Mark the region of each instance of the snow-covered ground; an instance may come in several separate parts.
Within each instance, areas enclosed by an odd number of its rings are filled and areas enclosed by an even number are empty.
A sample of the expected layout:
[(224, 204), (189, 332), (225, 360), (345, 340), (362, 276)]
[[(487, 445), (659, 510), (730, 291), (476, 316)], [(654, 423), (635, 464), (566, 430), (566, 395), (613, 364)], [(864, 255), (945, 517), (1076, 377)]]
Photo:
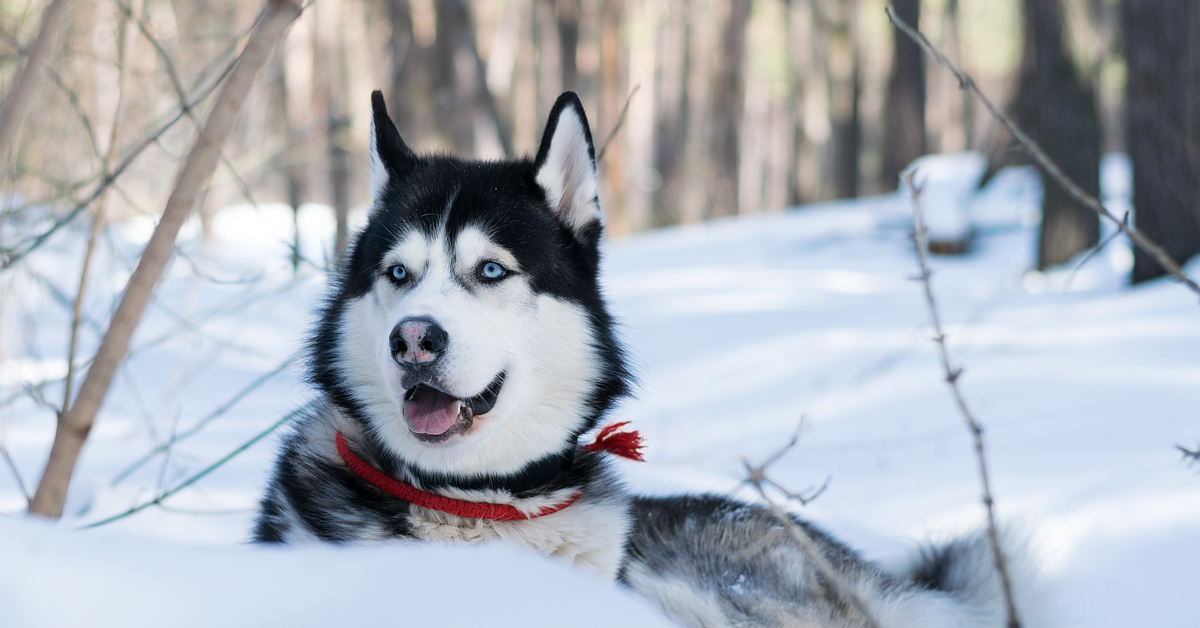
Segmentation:
[[(242, 445), (312, 396), (293, 357), (323, 293), (321, 243), (331, 228), (324, 208), (308, 206), (302, 214), (307, 262), (295, 277), (289, 267), (290, 213), (285, 207), (231, 208), (219, 215), (215, 241), (202, 246), (193, 230), (134, 340), (135, 352), (122, 372), (83, 454), (63, 521), (53, 527), (23, 519), (24, 498), (6, 464), (0, 470), (0, 553), (0, 625), (192, 625), (327, 624), (334, 620), (436, 620), (447, 625), (546, 625), (571, 616), (573, 623), (662, 625), (662, 619), (642, 601), (553, 561), (505, 549), (408, 546), (266, 550), (245, 545), (256, 499), (269, 471), (278, 434), (267, 437), (164, 503), (94, 530), (76, 530), (160, 495)], [(633, 421), (648, 442), (647, 462), (622, 464), (630, 485), (645, 492), (729, 491), (753, 498), (740, 483), (743, 459), (760, 460), (787, 441), (803, 415), (807, 420), (798, 446), (773, 468), (774, 479), (797, 490), (830, 481), (823, 495), (799, 511), (877, 560), (894, 561), (920, 545), (980, 526), (983, 517), (971, 441), (939, 372), (909, 241), (910, 209), (902, 197), (880, 197), (651, 232), (607, 245), (605, 284), (641, 381), (636, 398), (624, 402), (612, 418)], [(968, 256), (934, 258), (934, 286), (968, 401), (984, 425), (1000, 517), (1029, 530), (1042, 557), (1065, 627), (1194, 626), (1200, 562), (1200, 470), (1183, 464), (1174, 445), (1200, 441), (1200, 304), (1186, 289), (1162, 280), (1130, 289), (1124, 279), (1132, 256), (1120, 239), (1075, 272), (1030, 273), (1036, 240), (1037, 177), (1018, 169), (1002, 172), (970, 206), (976, 238)], [(63, 377), (68, 315), (61, 296), (75, 293), (83, 234), (61, 235), (20, 269), (0, 276), (0, 438), (28, 487), (39, 475), (53, 435), (54, 417), (21, 386)], [(99, 324), (130, 271), (129, 260), (152, 226), (148, 221), (114, 226), (99, 255), (80, 355), (93, 352)], [(1128, 206), (1128, 168), (1111, 158), (1105, 168), (1106, 193), (1115, 208)], [(179, 441), (132, 472), (127, 467), (175, 435)], [(63, 386), (54, 382), (39, 389), (46, 402), (60, 404)], [(285, 366), (231, 404), (238, 392)]]

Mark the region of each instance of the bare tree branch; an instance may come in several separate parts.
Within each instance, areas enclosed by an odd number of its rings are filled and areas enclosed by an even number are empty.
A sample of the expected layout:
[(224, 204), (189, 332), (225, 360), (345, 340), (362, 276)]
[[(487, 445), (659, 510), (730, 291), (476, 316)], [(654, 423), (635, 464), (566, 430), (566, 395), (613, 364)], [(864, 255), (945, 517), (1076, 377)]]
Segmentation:
[(292, 22), (299, 16), (302, 7), (294, 0), (271, 0), (222, 89), (177, 178), (174, 190), (132, 276), (75, 401), (59, 421), (47, 466), (30, 507), (30, 513), (52, 518), (60, 518), (71, 476), (80, 452), (119, 365), (126, 355), (132, 335), (172, 254), (177, 234), (190, 213), (200, 190), (215, 170), (222, 146), (229, 135), (259, 71)]
[(1189, 465), (1200, 465), (1200, 445), (1199, 443), (1194, 451), (1180, 445), (1176, 445), (1176, 448), (1181, 451), (1184, 460), (1186, 460)]
[(602, 159), (609, 145), (623, 124), (627, 114), (632, 98), (640, 88), (640, 84), (637, 84), (630, 92), (616, 122), (597, 152), (596, 151), (595, 160), (598, 164)]
[[(1063, 290), (1067, 291), (1077, 272), (1089, 261), (1105, 248), (1109, 244), (1119, 236), (1122, 232), (1119, 230), (1115, 231), (1085, 254), (1073, 267), (1063, 285)], [(1123, 224), (1128, 224), (1130, 213), (1126, 213), (1122, 220)]]
[(787, 443), (771, 455), (759, 465), (755, 466), (746, 465), (748, 473), (747, 482), (752, 484), (759, 483), (769, 486), (781, 493), (789, 500), (797, 502), (802, 506), (806, 506), (818, 497), (827, 489), (832, 477), (827, 477), (825, 481), (819, 486), (812, 487), (798, 493), (791, 491), (766, 476), (765, 471), (780, 459), (797, 444), (806, 422), (806, 417), (802, 416), (795, 431)]
[(160, 505), (168, 498), (197, 482), (281, 427), (298, 417), (310, 407), (310, 403), (290, 413), (253, 437), (232, 451), (182, 482), (154, 499), (141, 504), (121, 513), (87, 525), (83, 529), (98, 527), (127, 517), (152, 506)]
[(1000, 546), (983, 437), (983, 428), (971, 412), (957, 383), (963, 369), (953, 367), (948, 352), (946, 341), (930, 280), (931, 274), (926, 257), (928, 242), (920, 201), (921, 187), (914, 180), (914, 175), (911, 169), (903, 175), (912, 193), (914, 225), (912, 239), (920, 273), (918, 277), (922, 284), (924, 297), (934, 331), (934, 337), (946, 382), (951, 390), (958, 408), (973, 437), (987, 520), (987, 532), (996, 568), (1000, 579), (1005, 602), (1008, 628), (1021, 628), (1012, 590), (1011, 580), (1007, 567), (1007, 561)]
[(19, 489), (28, 504), (31, 500), (31, 495), (28, 490), (17, 467), (12, 459), (8, 450), (4, 443), (0, 440), (0, 457), (3, 457), (12, 474)]
[(1164, 250), (1131, 225), (1118, 218), (1106, 208), (1100, 200), (1085, 191), (1065, 174), (1034, 140), (1026, 134), (990, 99), (981, 91), (970, 75), (956, 65), (932, 45), (925, 36), (901, 20), (889, 6), (885, 10), (893, 25), (923, 48), (940, 65), (952, 73), (958, 81), (960, 88), (974, 94), (991, 114), (1029, 154), (1032, 159), (1072, 198), (1110, 221), (1136, 245), (1156, 260), (1175, 279), (1200, 296), (1200, 286), (1183, 272), (1182, 266)]
[(294, 354), (271, 371), (260, 376), (238, 392), (231, 398), (197, 422), (190, 428), (182, 432), (175, 434), (166, 442), (157, 446), (120, 472), (111, 480), (111, 485), (117, 485), (143, 465), (153, 459), (154, 456), (167, 450), (175, 444), (194, 435), (209, 423), (227, 412), (249, 394), (293, 364), (300, 356)]
[(9, 93), (0, 112), (0, 161), (5, 160), (19, 124), (25, 117), (29, 107), (32, 103), (42, 74), (42, 70), (49, 60), (59, 35), (63, 28), (72, 0), (53, 0), (44, 11), (37, 38), (30, 49), (25, 65)]
[(97, 203), (97, 208), (87, 243), (81, 267), (79, 282), (72, 308), (72, 317), (69, 332), (67, 359), (67, 372), (64, 379), (63, 401), (59, 413), (64, 413), (68, 410), (73, 392), (73, 387), (75, 371), (75, 360), (77, 352), (79, 330), (84, 318), (83, 306), (85, 299), (91, 264), (96, 246), (105, 223), (105, 213), (103, 209), (103, 200)]
[(48, 410), (57, 416), (61, 415), (61, 411), (57, 406), (50, 402), (44, 397), (43, 392), (40, 388), (36, 387), (29, 383), (25, 383), (22, 388), (24, 392), (36, 405)]
[(104, 157), (99, 148), (99, 141), (89, 115), (85, 110), (78, 93), (68, 85), (65, 81), (53, 68), (48, 67), (44, 70), (52, 82), (67, 98), (68, 102), (82, 126), (88, 141), (92, 155), (102, 166)]
[[(805, 529), (779, 504), (768, 495), (766, 489), (768, 485), (775, 487), (780, 486), (766, 476), (767, 468), (777, 461), (798, 442), (799, 433), (803, 426), (803, 419), (795, 435), (779, 450), (770, 456), (762, 464), (755, 466), (744, 460), (746, 472), (746, 483), (753, 487), (772, 513), (801, 548), (809, 565), (827, 580), (833, 597), (859, 614), (866, 628), (883, 628), (846, 577), (832, 565)], [(815, 576), (809, 582), (818, 600), (824, 601), (825, 591)], [(815, 493), (803, 499), (801, 503), (806, 503), (816, 497)], [(806, 568), (805, 573), (812, 572)], [(817, 493), (824, 490), (823, 486)]]

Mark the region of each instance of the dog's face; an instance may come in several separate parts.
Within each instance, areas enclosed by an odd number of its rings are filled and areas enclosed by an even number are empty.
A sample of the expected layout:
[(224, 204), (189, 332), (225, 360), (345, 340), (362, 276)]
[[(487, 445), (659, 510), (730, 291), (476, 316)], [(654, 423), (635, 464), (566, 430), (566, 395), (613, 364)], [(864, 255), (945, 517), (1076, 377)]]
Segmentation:
[(376, 92), (374, 98), (372, 186), (376, 201), (366, 229), (358, 236), (313, 341), (312, 376), (337, 405), (362, 422), (395, 454), (421, 470), (459, 476), (515, 474), (533, 460), (562, 451), (625, 391), (627, 376), (598, 287), (599, 241), (603, 217), (596, 198), (596, 176), (590, 132), (581, 106), (574, 94), (564, 94), (551, 113), (537, 159), (489, 163), (413, 155), (401, 139)]

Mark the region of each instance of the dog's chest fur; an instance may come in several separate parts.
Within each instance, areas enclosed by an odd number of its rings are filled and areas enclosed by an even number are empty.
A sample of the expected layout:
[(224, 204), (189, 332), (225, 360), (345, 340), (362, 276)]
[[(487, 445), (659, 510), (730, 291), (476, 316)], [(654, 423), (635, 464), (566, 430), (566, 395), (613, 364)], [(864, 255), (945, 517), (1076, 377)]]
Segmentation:
[(628, 510), (585, 495), (573, 505), (557, 513), (525, 521), (490, 521), (464, 518), (415, 506), (411, 508), (409, 519), (415, 537), (423, 540), (465, 542), (472, 543), (487, 540), (500, 540), (568, 560), (607, 579), (615, 579), (620, 568), (630, 524)]

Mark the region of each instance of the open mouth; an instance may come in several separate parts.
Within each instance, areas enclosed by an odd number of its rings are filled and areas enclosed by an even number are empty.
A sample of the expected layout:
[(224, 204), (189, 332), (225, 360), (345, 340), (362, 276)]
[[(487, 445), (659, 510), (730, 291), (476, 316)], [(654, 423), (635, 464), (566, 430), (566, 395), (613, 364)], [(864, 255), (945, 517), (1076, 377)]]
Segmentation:
[(425, 383), (418, 384), (407, 390), (404, 396), (404, 412), (412, 432), (421, 442), (434, 443), (446, 442), (466, 432), (472, 425), (475, 417), (489, 412), (494, 406), (505, 378), (505, 373), (501, 372), (480, 394), (469, 398), (457, 398)]

